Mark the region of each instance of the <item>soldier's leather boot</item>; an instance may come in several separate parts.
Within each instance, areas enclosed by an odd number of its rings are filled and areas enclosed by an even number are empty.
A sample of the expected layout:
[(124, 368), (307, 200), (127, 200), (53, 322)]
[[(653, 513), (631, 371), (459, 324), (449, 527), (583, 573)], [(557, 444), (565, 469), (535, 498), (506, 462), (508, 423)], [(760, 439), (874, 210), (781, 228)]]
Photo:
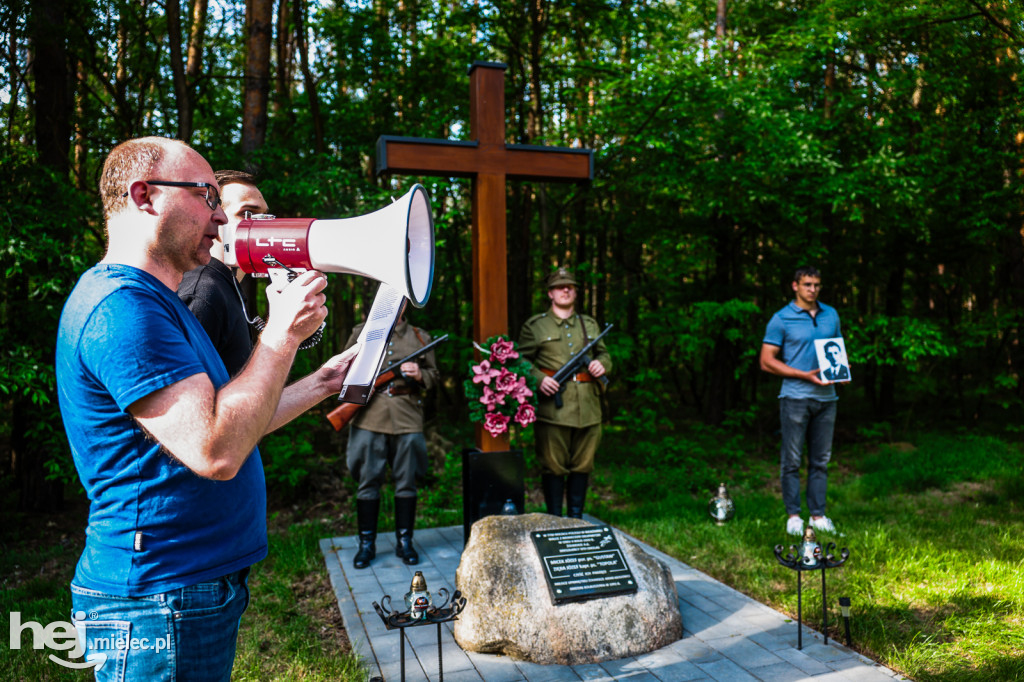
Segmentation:
[(560, 517), (562, 516), (562, 510), (564, 483), (564, 477), (552, 474), (542, 474), (542, 489), (548, 514)]
[(581, 519), (584, 507), (586, 494), (588, 486), (588, 474), (582, 473), (571, 472), (568, 477), (567, 486), (567, 497), (568, 517)]
[(366, 568), (375, 557), (375, 544), (380, 503), (380, 498), (371, 500), (357, 499), (356, 503), (357, 513), (357, 524), (359, 532), (359, 545), (353, 561), (354, 568), (359, 569)]
[(413, 533), (415, 518), (416, 496), (411, 497), (395, 497), (396, 543), (395, 553), (407, 565), (415, 565), (419, 563), (419, 557), (413, 545)]

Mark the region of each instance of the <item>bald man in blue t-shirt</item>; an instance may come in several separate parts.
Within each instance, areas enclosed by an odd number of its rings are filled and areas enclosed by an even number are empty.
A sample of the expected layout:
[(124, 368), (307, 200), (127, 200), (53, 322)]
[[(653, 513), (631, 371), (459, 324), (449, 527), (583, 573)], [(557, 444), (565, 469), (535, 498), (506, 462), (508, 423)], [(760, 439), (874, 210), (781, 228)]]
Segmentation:
[(323, 275), (315, 270), (302, 274), (280, 292), (268, 291), (271, 315), (248, 364), (232, 379), (204, 329), (175, 293), (184, 273), (210, 261), (210, 248), (226, 220), (213, 171), (203, 157), (181, 141), (152, 137), (122, 142), (107, 156), (100, 183), (109, 244), (103, 260), (83, 274), (65, 303), (59, 326), (55, 362), (59, 404), (76, 469), (90, 501), (86, 543), (71, 583), (73, 619), (81, 637), (86, 668), (93, 663), (97, 680), (230, 680), (240, 617), (248, 603), (248, 568), (267, 554), (266, 490), (257, 441), (326, 397), (339, 392), (354, 352), (334, 357), (313, 374), (285, 387), (298, 345), (317, 329), (326, 316)]

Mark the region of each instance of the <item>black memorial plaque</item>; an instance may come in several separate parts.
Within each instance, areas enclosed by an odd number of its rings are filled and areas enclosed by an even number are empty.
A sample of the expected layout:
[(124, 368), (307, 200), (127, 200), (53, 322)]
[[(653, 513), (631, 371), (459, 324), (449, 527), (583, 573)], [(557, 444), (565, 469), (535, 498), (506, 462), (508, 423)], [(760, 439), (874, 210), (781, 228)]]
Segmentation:
[(531, 536), (540, 558), (553, 604), (572, 601), (579, 601), (636, 592), (637, 584), (611, 527), (605, 525), (531, 532)]

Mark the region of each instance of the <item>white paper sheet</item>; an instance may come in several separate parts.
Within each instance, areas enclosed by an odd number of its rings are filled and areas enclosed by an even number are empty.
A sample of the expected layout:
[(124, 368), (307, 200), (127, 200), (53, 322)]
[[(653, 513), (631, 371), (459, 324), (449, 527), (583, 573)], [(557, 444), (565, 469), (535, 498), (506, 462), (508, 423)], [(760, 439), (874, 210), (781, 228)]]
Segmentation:
[(402, 311), (405, 298), (401, 291), (385, 284), (381, 284), (375, 297), (368, 316), (358, 338), (361, 348), (353, 362), (339, 395), (339, 401), (365, 405), (372, 395), (374, 383), (382, 367), (390, 339)]

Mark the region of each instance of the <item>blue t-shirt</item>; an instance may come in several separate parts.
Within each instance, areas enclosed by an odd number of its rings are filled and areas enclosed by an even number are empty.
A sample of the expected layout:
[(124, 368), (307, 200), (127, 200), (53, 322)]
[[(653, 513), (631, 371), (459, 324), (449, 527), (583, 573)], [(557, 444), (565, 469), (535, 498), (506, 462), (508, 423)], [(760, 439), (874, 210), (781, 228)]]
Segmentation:
[(253, 564), (267, 555), (265, 478), (258, 449), (254, 449), (235, 477), (225, 482), (199, 477), (148, 437), (126, 410), (134, 401), (200, 372), (207, 374), (216, 388), (228, 382), (228, 373), (202, 326), (171, 290), (150, 274), (127, 265), (97, 265), (84, 273), (67, 300), (61, 316), (56, 351), (56, 374), (60, 409), (77, 471), (91, 502), (85, 548), (77, 566), (74, 584), (114, 595), (135, 597), (159, 593), (213, 579)]
[[(804, 371), (819, 368), (814, 340), (841, 337), (839, 316), (834, 308), (819, 302), (817, 314), (813, 315), (791, 302), (774, 314), (768, 324), (763, 343), (780, 347), (779, 359), (788, 366)], [(779, 398), (808, 398), (824, 401), (833, 401), (838, 399), (833, 385), (822, 386), (802, 379), (783, 377)]]

